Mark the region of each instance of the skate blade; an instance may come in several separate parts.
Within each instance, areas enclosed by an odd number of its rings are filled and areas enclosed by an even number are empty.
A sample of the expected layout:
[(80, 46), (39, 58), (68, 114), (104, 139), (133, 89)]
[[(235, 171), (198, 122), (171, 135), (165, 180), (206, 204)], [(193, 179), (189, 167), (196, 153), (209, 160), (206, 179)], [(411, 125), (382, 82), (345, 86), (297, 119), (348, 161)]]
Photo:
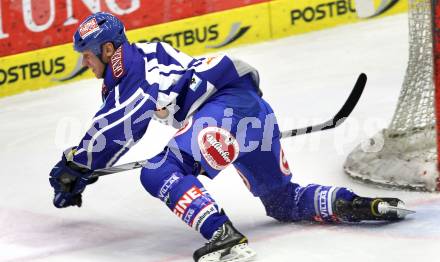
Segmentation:
[(243, 262), (252, 261), (256, 256), (256, 252), (252, 249), (249, 247), (247, 243), (243, 243), (235, 246), (230, 249), (229, 253), (225, 254), (228, 250), (221, 250), (207, 254), (201, 257), (198, 261), (199, 262)]
[(414, 214), (417, 212), (415, 211), (400, 207), (388, 206), (387, 208), (388, 210), (396, 212), (398, 217), (401, 218), (405, 218), (407, 215)]

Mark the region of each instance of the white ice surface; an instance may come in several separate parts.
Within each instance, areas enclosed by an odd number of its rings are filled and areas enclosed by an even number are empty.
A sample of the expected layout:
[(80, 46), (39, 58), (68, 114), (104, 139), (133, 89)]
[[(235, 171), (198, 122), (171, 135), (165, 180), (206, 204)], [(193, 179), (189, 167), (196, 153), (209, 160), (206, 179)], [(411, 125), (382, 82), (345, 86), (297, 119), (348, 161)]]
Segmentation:
[[(345, 124), (334, 130), (283, 140), (284, 149), (294, 173), (293, 179), (301, 184), (314, 183), (329, 185), (348, 186), (361, 195), (399, 197), (418, 213), (399, 223), (351, 225), (281, 224), (266, 216), (262, 205), (257, 198), (253, 198), (234, 171), (229, 169), (212, 181), (203, 179), (205, 185), (239, 229), (249, 237), (252, 246), (258, 253), (258, 261), (438, 261), (438, 250), (440, 243), (440, 194), (385, 190), (353, 182), (341, 170), (346, 156), (355, 145), (387, 125), (392, 115), (403, 78), (407, 60), (407, 15), (399, 15), (290, 38), (237, 48), (228, 52), (259, 68), (265, 97), (273, 106), (283, 130), (326, 120), (336, 112), (345, 100), (359, 72), (367, 73), (369, 81), (361, 101)], [(51, 204), (53, 193), (47, 181), (49, 170), (58, 160), (63, 149), (78, 142), (100, 104), (100, 80), (88, 80), (36, 92), (32, 92), (0, 100), (0, 261), (108, 261), (191, 261), (192, 252), (205, 241), (177, 218), (158, 200), (151, 197), (139, 183), (139, 170), (104, 177), (85, 191), (83, 208), (56, 209)], [(174, 131), (154, 122), (142, 142), (135, 146), (119, 163), (147, 158), (160, 151)]]

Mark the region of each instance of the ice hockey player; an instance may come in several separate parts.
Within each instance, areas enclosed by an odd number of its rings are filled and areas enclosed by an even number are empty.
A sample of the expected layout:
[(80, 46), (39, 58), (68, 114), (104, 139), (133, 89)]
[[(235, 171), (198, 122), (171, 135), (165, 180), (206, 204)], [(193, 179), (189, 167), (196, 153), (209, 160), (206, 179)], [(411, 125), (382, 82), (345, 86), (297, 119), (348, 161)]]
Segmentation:
[(213, 179), (229, 165), (233, 165), (253, 195), (260, 198), (265, 207), (267, 215), (279, 221), (288, 222), (303, 220), (326, 222), (355, 222), (363, 220), (397, 220), (401, 218), (397, 212), (392, 212), (383, 207), (404, 205), (398, 198), (370, 198), (360, 197), (346, 188), (312, 184), (304, 187), (290, 181), (292, 177), (288, 164), (280, 144), (280, 133), (273, 111), (267, 102), (262, 99), (259, 84), (258, 72), (248, 64), (225, 55), (197, 58), (185, 54), (162, 42), (130, 44), (126, 38), (124, 26), (114, 15), (100, 12), (90, 16), (80, 24), (74, 35), (74, 49), (82, 54), (83, 65), (91, 69), (96, 77), (103, 79), (102, 92), (103, 104), (94, 117), (92, 126), (77, 146), (67, 150), (50, 173), (50, 183), (55, 192), (53, 203), (58, 208), (81, 205), (84, 188), (97, 180), (90, 178), (94, 170), (111, 166), (144, 135), (151, 119), (156, 119), (179, 129), (163, 151), (149, 160), (149, 164), (142, 168), (140, 178), (143, 187), (153, 196), (160, 199), (177, 216), (208, 240), (206, 244), (194, 252), (194, 261), (250, 261), (256, 254), (248, 245), (248, 239), (234, 227), (229, 218), (205, 189), (197, 177), (202, 173)]

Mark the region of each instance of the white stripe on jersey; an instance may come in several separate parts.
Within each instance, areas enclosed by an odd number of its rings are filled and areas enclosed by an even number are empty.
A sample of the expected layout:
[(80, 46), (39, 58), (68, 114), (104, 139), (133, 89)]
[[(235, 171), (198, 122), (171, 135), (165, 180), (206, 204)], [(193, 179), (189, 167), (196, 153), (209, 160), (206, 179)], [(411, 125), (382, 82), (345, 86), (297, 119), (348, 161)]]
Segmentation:
[(120, 104), (119, 97), (119, 85), (117, 85), (117, 87), (116, 85), (114, 89), (115, 91), (115, 104), (117, 108)]
[[(135, 97), (135, 94), (140, 93), (143, 97), (140, 103), (137, 104), (136, 107), (129, 111), (128, 113), (118, 120), (110, 124), (99, 130), (94, 134), (93, 135), (88, 144), (87, 153), (87, 166), (91, 168), (92, 160), (92, 153), (94, 152), (93, 148), (96, 140), (106, 131), (121, 123), (132, 116), (135, 113), (149, 100), (150, 96), (151, 95), (145, 94), (141, 88), (138, 88), (134, 95), (130, 97), (131, 98), (126, 101), (130, 100), (135, 101), (135, 99), (139, 98), (139, 95)], [(101, 119), (102, 115), (98, 117)], [(104, 114), (103, 115), (108, 115), (108, 113)], [(110, 110), (113, 111), (115, 110)]]
[[(184, 68), (178, 65), (167, 65), (159, 64), (156, 59), (148, 60), (144, 57), (145, 65), (145, 76), (147, 81), (150, 85), (157, 84), (159, 85), (159, 90), (165, 91), (177, 83), (182, 76), (184, 72)], [(169, 74), (173, 70), (182, 71), (175, 73)], [(170, 75), (165, 76), (160, 73), (165, 73)]]
[(110, 115), (131, 103), (137, 98), (141, 95), (147, 95), (146, 92), (145, 94), (141, 88), (138, 88), (132, 96), (131, 96), (125, 101), (121, 104), (119, 102), (119, 105), (105, 113), (99, 115), (94, 117), (91, 122), (95, 122), (109, 115)]
[[(165, 65), (163, 64), (159, 64), (156, 58), (155, 59), (147, 60), (147, 58), (145, 58), (146, 68), (146, 73), (149, 73), (149, 71), (159, 70), (159, 72), (167, 74), (174, 70), (182, 71), (186, 70), (186, 68), (176, 64)], [(154, 67), (159, 67), (157, 68)], [(181, 73), (182, 74), (185, 72)]]
[(204, 102), (213, 94), (215, 93), (217, 89), (209, 82), (207, 82), (207, 85), (206, 92), (196, 100), (195, 100), (188, 111), (187, 115), (186, 119), (187, 118), (193, 114), (202, 104)]
[(119, 157), (124, 151), (127, 147), (129, 149), (135, 144), (133, 138), (130, 138), (122, 147), (109, 161), (106, 166), (106, 167), (110, 167), (113, 166)]
[(195, 59), (182, 52), (179, 52), (170, 45), (165, 45), (161, 44), (161, 45), (167, 53), (180, 63), (184, 68), (188, 68), (189, 64)]
[(146, 54), (155, 53), (157, 49), (157, 44), (156, 42), (152, 42), (147, 44), (143, 43), (135, 43), (136, 47), (142, 49), (143, 53)]
[[(149, 60), (146, 58), (144, 58), (145, 64), (145, 78), (149, 85), (152, 85), (160, 82), (160, 76), (159, 71), (157, 65), (157, 59)], [(152, 69), (155, 67), (156, 67), (156, 69)]]
[(157, 108), (160, 109), (161, 109), (168, 106), (171, 103), (175, 103), (175, 101), (178, 95), (178, 93), (172, 92), (168, 95), (164, 93), (160, 92), (158, 94), (158, 98), (156, 104)]
[(176, 84), (182, 76), (183, 75), (175, 74), (170, 74), (169, 76), (159, 75), (159, 83), (158, 81), (159, 86), (159, 90), (164, 91), (168, 90), (168, 89)]

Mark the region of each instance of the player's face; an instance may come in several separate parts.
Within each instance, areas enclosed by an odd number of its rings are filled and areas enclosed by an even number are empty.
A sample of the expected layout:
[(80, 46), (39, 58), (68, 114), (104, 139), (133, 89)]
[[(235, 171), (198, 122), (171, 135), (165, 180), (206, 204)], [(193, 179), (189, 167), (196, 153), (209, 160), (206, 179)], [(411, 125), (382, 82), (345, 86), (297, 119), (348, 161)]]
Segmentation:
[(95, 74), (96, 78), (103, 78), (103, 74), (105, 67), (105, 66), (97, 56), (90, 51), (84, 51), (82, 54), (83, 58), (82, 65), (87, 67), (92, 70), (93, 73)]

